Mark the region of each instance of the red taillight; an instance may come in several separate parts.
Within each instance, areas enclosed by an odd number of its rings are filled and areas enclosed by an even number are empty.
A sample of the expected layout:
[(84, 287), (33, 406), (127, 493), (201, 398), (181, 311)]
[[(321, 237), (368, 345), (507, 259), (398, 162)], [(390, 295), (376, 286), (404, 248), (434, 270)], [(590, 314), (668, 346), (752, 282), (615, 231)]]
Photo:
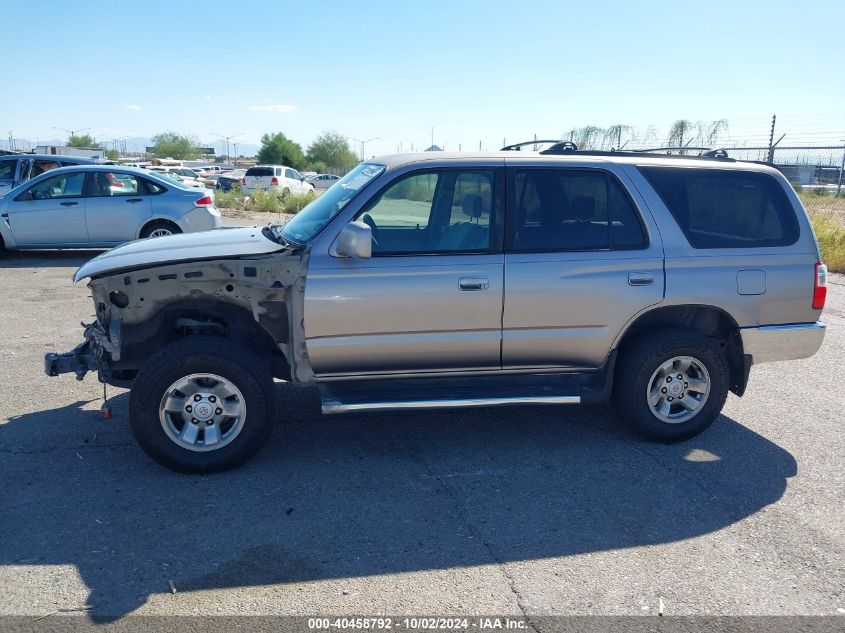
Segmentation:
[(207, 195), (200, 198), (194, 202), (195, 207), (206, 207), (213, 206), (213, 200), (211, 196)]
[(278, 185), (279, 182), (277, 177), (273, 177), (271, 180), (271, 185)]
[(823, 309), (825, 304), (827, 291), (826, 282), (827, 272), (827, 268), (825, 264), (821, 262), (817, 262), (815, 265), (815, 270), (814, 289), (812, 305), (812, 309)]

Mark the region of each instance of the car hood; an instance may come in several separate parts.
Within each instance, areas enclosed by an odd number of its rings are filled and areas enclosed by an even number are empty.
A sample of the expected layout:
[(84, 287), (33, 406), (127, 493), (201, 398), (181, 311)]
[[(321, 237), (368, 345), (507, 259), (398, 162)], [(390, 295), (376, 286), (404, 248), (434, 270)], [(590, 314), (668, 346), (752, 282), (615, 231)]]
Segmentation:
[(127, 270), (150, 267), (181, 261), (211, 259), (255, 255), (279, 251), (285, 247), (264, 236), (261, 226), (244, 228), (223, 228), (202, 232), (136, 240), (122, 245), (106, 252), (92, 259), (80, 267), (74, 275), (73, 280), (77, 282), (87, 277)]

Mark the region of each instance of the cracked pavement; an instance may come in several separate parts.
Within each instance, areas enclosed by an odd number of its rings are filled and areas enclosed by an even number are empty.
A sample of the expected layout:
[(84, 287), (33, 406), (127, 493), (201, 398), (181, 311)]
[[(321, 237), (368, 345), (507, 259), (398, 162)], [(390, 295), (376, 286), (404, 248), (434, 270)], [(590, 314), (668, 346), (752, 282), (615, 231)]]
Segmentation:
[(84, 285), (73, 286), (69, 275), (90, 253), (0, 254), (4, 294), (0, 309), (5, 326), (0, 391), (0, 614), (37, 616), (90, 604), (89, 617), (106, 622), (128, 614), (508, 614), (655, 615), (661, 598), (667, 615), (834, 615), (845, 612), (845, 533), (841, 369), (845, 348), (845, 278), (832, 274), (825, 320), (830, 327), (821, 353), (806, 361), (755, 367), (746, 397), (730, 396), (723, 417), (702, 436), (674, 447), (643, 443), (618, 428), (605, 407), (504, 409), (321, 417), (316, 393), (278, 385), (281, 417), (268, 446), (251, 463), (234, 472), (211, 476), (182, 476), (160, 468), (139, 450), (128, 431), (125, 391), (110, 388), (114, 418), (101, 420), (102, 386), (91, 376), (81, 383), (68, 376), (50, 379), (42, 373), (43, 353), (70, 349), (81, 337), (80, 321), (91, 319), (92, 307)]

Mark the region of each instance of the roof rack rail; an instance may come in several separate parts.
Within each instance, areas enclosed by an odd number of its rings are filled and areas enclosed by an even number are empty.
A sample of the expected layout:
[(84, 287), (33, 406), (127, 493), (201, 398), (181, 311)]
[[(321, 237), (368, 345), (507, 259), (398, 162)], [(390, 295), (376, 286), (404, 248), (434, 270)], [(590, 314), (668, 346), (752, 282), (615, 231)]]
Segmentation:
[(521, 151), (523, 147), (530, 145), (535, 145), (553, 143), (552, 147), (539, 153), (552, 153), (551, 150), (558, 150), (553, 153), (559, 153), (563, 151), (578, 151), (578, 148), (576, 144), (570, 141), (564, 141), (556, 139), (547, 140), (535, 139), (536, 140), (521, 142), (503, 147), (500, 151)]
[[(500, 151), (520, 151), (525, 147), (530, 145), (551, 144), (547, 149), (538, 152), (544, 155), (556, 155), (572, 153), (588, 156), (610, 156), (641, 157), (646, 154), (655, 157), (690, 159), (709, 159), (733, 161), (724, 148), (694, 147), (662, 147), (637, 150), (595, 150), (579, 149), (574, 142), (562, 140), (541, 140), (537, 139), (505, 146)], [(684, 152), (698, 152), (694, 154), (688, 154)]]

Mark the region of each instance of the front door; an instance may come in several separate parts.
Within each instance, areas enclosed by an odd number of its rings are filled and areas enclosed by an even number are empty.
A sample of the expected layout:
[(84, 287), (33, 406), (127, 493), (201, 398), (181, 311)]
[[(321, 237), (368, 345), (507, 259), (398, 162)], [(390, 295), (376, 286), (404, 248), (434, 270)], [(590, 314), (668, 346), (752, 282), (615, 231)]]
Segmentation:
[(131, 173), (114, 171), (116, 172), (91, 172), (90, 194), (86, 202), (86, 211), (88, 231), (92, 244), (103, 246), (122, 243), (136, 238), (140, 228), (152, 214), (152, 206), (147, 181)]
[(85, 199), (83, 195), (85, 176), (84, 172), (64, 172), (37, 181), (17, 196), (7, 205), (8, 222), (16, 243), (19, 247), (56, 245), (71, 246), (85, 246), (89, 244), (85, 215)]
[(503, 315), (503, 339), (502, 360), (504, 368), (588, 368), (600, 366), (605, 360), (615, 338), (629, 320), (649, 306), (662, 301), (664, 289), (663, 252), (657, 230), (648, 230), (647, 216), (641, 213), (618, 177), (607, 169), (527, 168), (510, 168), (509, 217), (506, 244), (505, 305)]
[(496, 169), (458, 170), (445, 169), (411, 173), (396, 180), (374, 197), (357, 216), (372, 227), (374, 253), (371, 259), (312, 257), (306, 284), (304, 321), (309, 361), (318, 375), (394, 373), (490, 369), (500, 368), (501, 318), (503, 295), (503, 256), (498, 245), (496, 219), (501, 216), (502, 173)]

